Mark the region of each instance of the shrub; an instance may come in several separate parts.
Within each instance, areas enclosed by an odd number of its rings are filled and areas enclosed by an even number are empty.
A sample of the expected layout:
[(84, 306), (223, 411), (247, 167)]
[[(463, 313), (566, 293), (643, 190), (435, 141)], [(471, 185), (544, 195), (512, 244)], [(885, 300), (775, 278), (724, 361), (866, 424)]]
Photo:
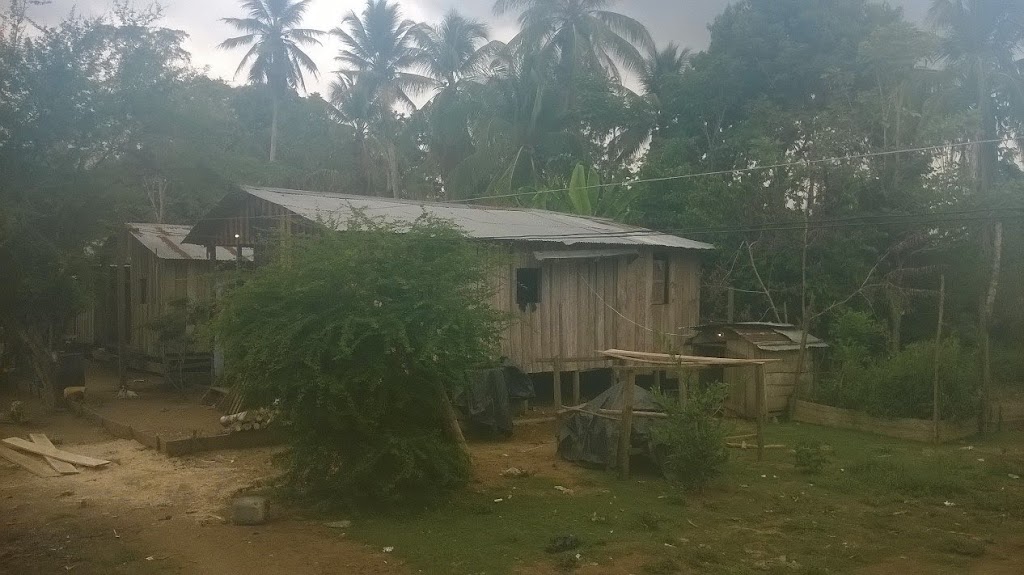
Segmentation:
[(683, 406), (664, 396), (657, 396), (656, 401), (668, 413), (668, 417), (655, 423), (652, 429), (652, 437), (664, 474), (671, 480), (676, 481), (691, 489), (700, 489), (721, 474), (728, 459), (728, 451), (725, 443), (726, 431), (719, 416), (728, 393), (728, 387), (722, 384), (716, 384), (704, 389), (694, 389)]
[[(893, 356), (880, 359), (845, 357), (831, 377), (820, 386), (814, 399), (830, 405), (859, 410), (881, 417), (931, 418), (932, 412), (935, 346), (931, 341), (912, 344)], [(976, 415), (979, 406), (975, 382), (979, 369), (975, 354), (963, 348), (955, 338), (948, 338), (941, 343), (939, 359), (940, 379), (940, 415), (944, 420), (961, 421)]]
[(489, 262), (483, 249), (440, 221), (422, 218), (400, 234), (390, 225), (364, 219), (350, 223), (347, 231), (281, 241), (273, 263), (259, 270), (226, 295), (213, 327), (223, 346), (228, 375), (251, 401), (265, 403), (278, 399), (291, 436), (290, 485), (298, 494), (348, 504), (387, 504), (438, 494), (463, 484), (469, 475), (469, 461), (446, 428), (444, 397), (464, 382), (467, 371), (496, 357), (501, 317), (489, 306)]
[(802, 473), (814, 475), (819, 474), (827, 464), (829, 459), (826, 449), (822, 444), (806, 441), (802, 441), (795, 446), (795, 465), (798, 471)]

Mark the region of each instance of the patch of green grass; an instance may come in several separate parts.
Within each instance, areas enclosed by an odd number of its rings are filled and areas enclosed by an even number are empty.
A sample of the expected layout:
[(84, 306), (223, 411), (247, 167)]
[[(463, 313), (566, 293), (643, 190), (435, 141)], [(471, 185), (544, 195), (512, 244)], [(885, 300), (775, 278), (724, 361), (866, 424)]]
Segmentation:
[[(394, 552), (425, 573), (508, 573), (542, 564), (566, 570), (593, 562), (605, 565), (619, 557), (644, 558), (631, 569), (654, 574), (691, 570), (712, 574), (777, 572), (794, 573), (847, 572), (897, 555), (911, 554), (935, 565), (965, 564), (986, 552), (979, 540), (1024, 529), (1024, 482), (994, 472), (1004, 437), (996, 445), (973, 439), (974, 450), (961, 449), (962, 445), (932, 446), (807, 425), (783, 424), (768, 427), (768, 442), (796, 446), (800, 441), (830, 445), (829, 465), (813, 477), (798, 471), (791, 449), (770, 450), (760, 463), (754, 451), (735, 450), (722, 478), (700, 494), (683, 494), (668, 483), (648, 476), (624, 482), (603, 471), (582, 469), (573, 495), (559, 493), (551, 480), (538, 476), (510, 481), (475, 492), (463, 492), (444, 505), (407, 512), (401, 516), (359, 517), (349, 534), (376, 547), (395, 546)], [(552, 538), (573, 534), (581, 544), (571, 552), (552, 554), (544, 551)]]

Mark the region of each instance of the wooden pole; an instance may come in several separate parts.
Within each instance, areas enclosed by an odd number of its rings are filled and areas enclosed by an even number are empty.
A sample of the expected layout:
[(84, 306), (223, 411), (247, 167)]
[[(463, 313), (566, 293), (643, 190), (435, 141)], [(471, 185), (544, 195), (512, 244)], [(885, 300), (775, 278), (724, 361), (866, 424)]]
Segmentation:
[(127, 304), (126, 299), (131, 291), (127, 285), (128, 280), (126, 276), (126, 247), (127, 226), (122, 226), (117, 236), (116, 277), (117, 286), (115, 291), (117, 315), (118, 357), (118, 372), (120, 389), (127, 388), (127, 341)]
[(727, 291), (727, 323), (734, 323), (735, 311), (735, 294), (734, 290), (730, 287)]
[(579, 370), (579, 366), (577, 365), (577, 369), (573, 373), (572, 387), (573, 401), (573, 405), (579, 405), (581, 402), (581, 374)]
[(467, 457), (471, 456), (466, 440), (459, 424), (457, 414), (443, 385), (439, 385), (439, 398), (445, 422), (451, 437)]
[(619, 479), (628, 479), (630, 471), (631, 431), (633, 416), (633, 401), (636, 373), (635, 369), (629, 369), (626, 380), (622, 389), (622, 413), (620, 419), (620, 428), (618, 450)]
[(945, 278), (943, 273), (940, 278), (938, 317), (935, 345), (933, 383), (933, 442), (938, 443), (940, 439), (939, 429), (940, 417), (939, 400), (940, 396), (939, 391), (939, 381), (942, 328), (944, 313), (945, 285)]
[(764, 454), (764, 426), (766, 413), (764, 364), (757, 364), (755, 368), (756, 391), (757, 429), (758, 461), (762, 461)]
[(682, 406), (686, 404), (688, 393), (687, 387), (689, 378), (689, 372), (680, 368), (678, 375), (678, 398), (680, 406)]

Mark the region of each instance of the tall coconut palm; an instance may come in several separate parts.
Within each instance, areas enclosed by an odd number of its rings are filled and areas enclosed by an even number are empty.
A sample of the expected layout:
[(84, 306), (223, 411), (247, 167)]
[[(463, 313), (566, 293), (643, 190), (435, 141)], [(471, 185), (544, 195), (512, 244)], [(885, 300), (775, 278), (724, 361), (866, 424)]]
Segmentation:
[(435, 26), (421, 25), (415, 29), (417, 45), (421, 48), (421, 66), (426, 75), (433, 79), (440, 89), (454, 88), (466, 80), (476, 80), (483, 76), (497, 51), (504, 45), (499, 41), (488, 42), (489, 31), (487, 25), (476, 20), (466, 18), (453, 9), (446, 13), (441, 22)]
[[(999, 163), (999, 144), (991, 141), (1000, 137), (1002, 120), (999, 110), (1015, 100), (1019, 105), (1022, 92), (1020, 51), (1024, 48), (1024, 4), (1018, 0), (934, 0), (929, 16), (940, 34), (939, 56), (943, 59), (955, 82), (964, 89), (968, 106), (976, 119), (974, 138), (979, 142), (975, 148), (973, 165), (976, 197), (983, 205), (991, 196), (991, 188)], [(1000, 273), (1002, 245), (1002, 225), (994, 217), (982, 235), (982, 248), (989, 266), (989, 279), (979, 304), (979, 332), (983, 364), (981, 394), (984, 405), (990, 385), (989, 335)], [(984, 409), (978, 424), (984, 428)]]
[(416, 46), (417, 24), (411, 21), (402, 19), (398, 4), (390, 4), (387, 0), (368, 0), (360, 15), (352, 11), (342, 19), (342, 25), (330, 31), (343, 45), (336, 59), (342, 66), (340, 73), (365, 86), (372, 87), (375, 97), (384, 107), (391, 107), (397, 104), (412, 109), (416, 108), (410, 96), (428, 89), (433, 84), (429, 78), (409, 71), (420, 66), (423, 60), (422, 51)]
[(637, 114), (638, 121), (633, 125), (623, 126), (611, 143), (611, 152), (618, 161), (628, 161), (637, 157), (651, 139), (667, 127), (668, 120), (663, 113), (665, 104), (679, 88), (684, 72), (689, 67), (690, 57), (690, 50), (685, 48), (680, 49), (676, 44), (670, 43), (664, 49), (650, 51), (638, 73), (638, 79), (644, 90), (643, 98), (631, 100), (642, 112)]
[(248, 79), (250, 83), (267, 85), (272, 103), (272, 116), (270, 146), (270, 162), (276, 161), (279, 103), (280, 98), (290, 90), (301, 88), (305, 90), (304, 71), (316, 77), (319, 69), (302, 47), (320, 45), (319, 37), (324, 33), (318, 30), (299, 27), (310, 0), (242, 0), (241, 5), (249, 14), (244, 18), (224, 18), (223, 21), (244, 34), (229, 39), (220, 44), (221, 49), (233, 49), (243, 46), (250, 46), (235, 72), (236, 77), (248, 67)]
[(616, 0), (497, 0), (494, 6), (494, 13), (499, 16), (514, 11), (519, 11), (518, 19), (521, 29), (518, 35), (509, 43), (511, 47), (530, 51), (556, 58), (565, 80), (571, 81), (576, 69), (582, 66), (602, 69), (613, 79), (620, 80), (619, 64), (629, 71), (637, 72), (643, 68), (642, 51), (653, 50), (653, 41), (647, 29), (637, 20), (606, 9)]
[(430, 156), (436, 163), (447, 192), (453, 171), (473, 150), (468, 124), (471, 105), (470, 94), (483, 78), (495, 56), (505, 44), (495, 41), (488, 42), (488, 28), (484, 23), (465, 18), (453, 9), (447, 13), (438, 25), (419, 25), (416, 30), (416, 41), (422, 52), (421, 70), (433, 80), (438, 91), (423, 110), (428, 123), (428, 148)]

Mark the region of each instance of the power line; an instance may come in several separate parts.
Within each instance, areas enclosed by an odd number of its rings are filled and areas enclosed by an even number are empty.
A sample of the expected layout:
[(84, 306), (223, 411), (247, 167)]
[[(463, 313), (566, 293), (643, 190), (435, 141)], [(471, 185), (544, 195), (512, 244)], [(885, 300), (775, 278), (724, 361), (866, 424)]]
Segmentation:
[[(669, 181), (720, 175), (731, 175), (789, 167), (814, 165), (822, 163), (833, 163), (907, 153), (935, 151), (992, 143), (1016, 143), (1024, 139), (1020, 137), (1014, 137), (941, 144), (912, 148), (906, 148), (808, 160), (804, 160), (760, 166), (675, 175), (618, 182), (604, 183), (581, 187), (577, 189), (592, 189)], [(485, 201), (496, 199), (511, 198), (569, 191), (570, 187), (526, 192), (519, 192), (448, 201), (448, 203), (460, 204)]]

